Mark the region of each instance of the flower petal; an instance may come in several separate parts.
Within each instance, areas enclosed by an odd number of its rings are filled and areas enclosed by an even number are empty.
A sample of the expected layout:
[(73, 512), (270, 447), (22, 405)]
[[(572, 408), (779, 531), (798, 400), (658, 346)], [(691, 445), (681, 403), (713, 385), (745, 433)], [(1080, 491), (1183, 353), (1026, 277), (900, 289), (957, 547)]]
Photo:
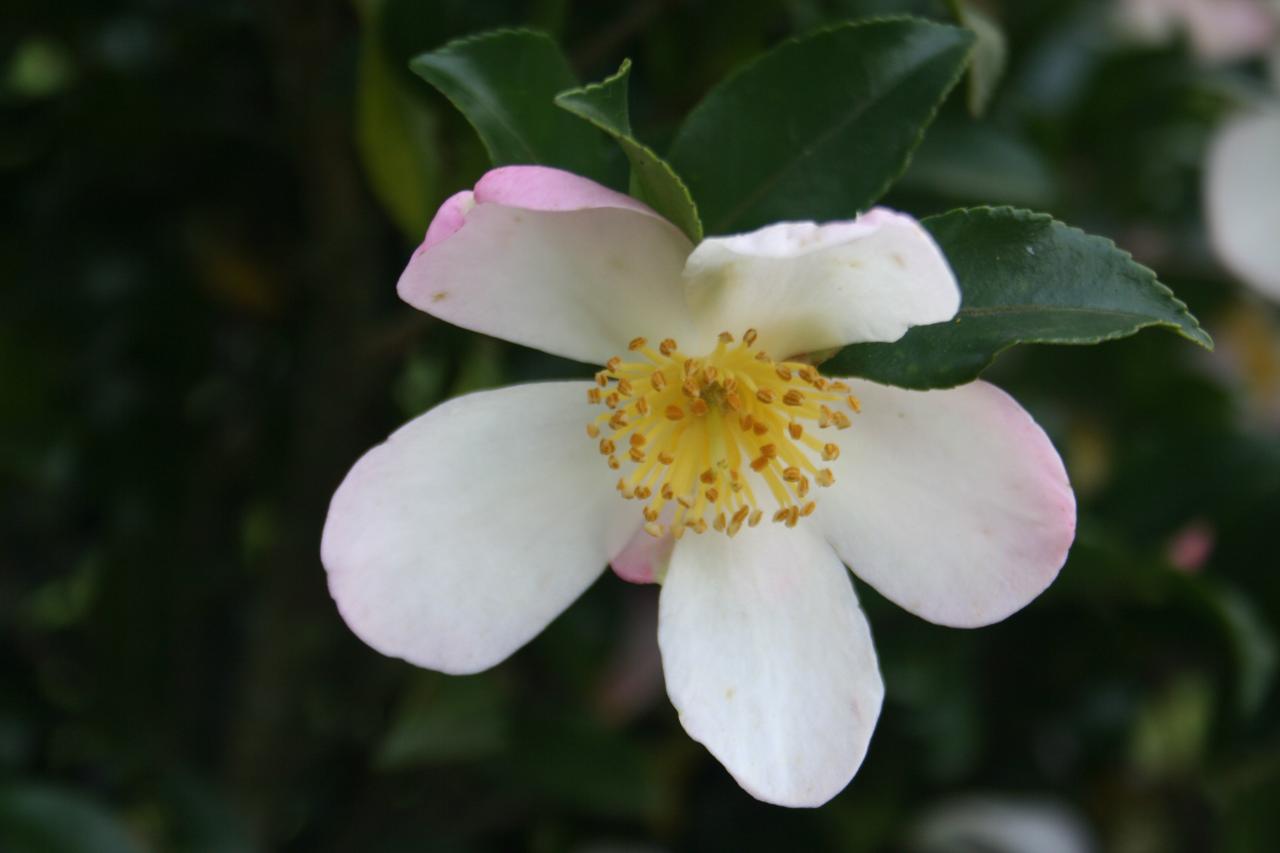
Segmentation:
[(720, 534), (686, 535), (675, 547), (660, 598), (659, 639), (668, 692), (688, 734), (706, 746), (748, 793), (764, 801), (791, 806), (820, 806), (845, 787), (861, 763), (881, 707), (883, 688), (870, 633), (846, 571), (828, 546), (810, 529), (770, 525), (747, 529), (732, 538)]
[(333, 497), (320, 548), (333, 597), (349, 627), (374, 649), (417, 665), (452, 673), (478, 672), (501, 661), (530, 640), (594, 581), (636, 528), (635, 510), (614, 495), (613, 476), (583, 432), (587, 382), (566, 382), (528, 385), (472, 394), (447, 402), (410, 422), (358, 460)]
[(958, 627), (973, 627), (999, 621), (1029, 603), (1057, 577), (1075, 533), (1075, 500), (1061, 460), (1044, 432), (1012, 398), (991, 384), (976, 382), (949, 390), (916, 392), (859, 382), (853, 384), (863, 410), (841, 436), (839, 459), (830, 464), (837, 481), (819, 496), (815, 517), (840, 556), (857, 575), (900, 606), (932, 622)]
[(1246, 282), (1268, 297), (1280, 301), (1280, 208), (1280, 128), (1280, 108), (1273, 107), (1265, 111), (1241, 116), (1229, 122), (1218, 132), (1210, 149), (1206, 172), (1206, 211), (1212, 245), (1225, 265)]
[(634, 336), (690, 338), (680, 272), (692, 246), (679, 229), (642, 204), (587, 179), (558, 170), (535, 166), (511, 166), (487, 172), (471, 193), (457, 194), (444, 204), (398, 282), (398, 291), (406, 302), (449, 323), (578, 360), (599, 363), (622, 351)]
[(878, 207), (854, 220), (821, 225), (807, 222), (778, 223), (747, 234), (703, 240), (689, 258), (685, 268), (688, 300), (707, 337), (726, 330), (737, 334), (752, 326), (760, 332), (761, 345), (776, 356), (785, 357), (839, 347), (853, 342), (898, 340), (911, 326), (951, 320), (960, 306), (960, 292), (948, 264), (929, 234), (911, 217)]

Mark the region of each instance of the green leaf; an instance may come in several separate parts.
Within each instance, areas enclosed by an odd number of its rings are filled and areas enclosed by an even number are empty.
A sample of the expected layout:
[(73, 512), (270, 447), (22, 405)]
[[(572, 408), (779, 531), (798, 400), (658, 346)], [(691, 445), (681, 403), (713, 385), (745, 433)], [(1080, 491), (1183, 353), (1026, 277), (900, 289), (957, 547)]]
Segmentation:
[(397, 708), (391, 726), (379, 746), (375, 758), (376, 767), (383, 770), (396, 770), (408, 767), (471, 760), (494, 755), (502, 750), (507, 740), (507, 724), (504, 694), (500, 686), (490, 674), (461, 678), (433, 673), (420, 673)]
[(951, 263), (963, 293), (961, 310), (952, 321), (913, 328), (898, 342), (855, 344), (845, 348), (823, 368), (832, 374), (860, 376), (888, 384), (920, 389), (950, 387), (974, 380), (1005, 349), (1019, 343), (1090, 344), (1127, 336), (1149, 326), (1164, 326), (1209, 349), (1213, 343), (1183, 303), (1147, 269), (1110, 241), (1059, 223), (1047, 215), (1009, 208), (961, 209), (923, 220)]
[(439, 169), (435, 137), (435, 117), (430, 109), (404, 92), (384, 49), (381, 28), (383, 0), (371, 0), (357, 5), (361, 13), (362, 27), (357, 86), (356, 138), (359, 154), (374, 193), (400, 229), (412, 239), (421, 239), (434, 211)]
[(578, 85), (565, 57), (548, 35), (528, 30), (498, 30), (449, 42), (435, 51), (421, 54), (410, 61), (410, 68), (446, 96), (460, 110), (477, 131), (495, 166), (514, 164), (537, 164), (561, 168), (605, 183), (609, 179), (605, 143), (594, 129), (554, 106), (554, 96)]
[(678, 132), (668, 158), (684, 179), (701, 209), (708, 234), (747, 230), (780, 220), (849, 218), (876, 201), (904, 170), (927, 125), (964, 68), (974, 36), (966, 30), (914, 19), (882, 19), (842, 25), (783, 43), (715, 87), (691, 113)]
[(143, 847), (133, 839), (122, 823), (95, 803), (75, 793), (41, 785), (14, 784), (0, 788), (0, 849), (9, 853), (140, 853)]
[(967, 105), (970, 113), (975, 117), (983, 114), (1004, 72), (1007, 58), (1007, 42), (999, 24), (967, 0), (949, 0), (948, 4), (956, 20), (975, 34), (976, 40), (974, 51), (967, 78)]
[(618, 71), (601, 82), (561, 93), (554, 99), (557, 105), (592, 124), (615, 139), (631, 165), (630, 191), (632, 195), (644, 202), (675, 224), (695, 243), (702, 239), (702, 227), (697, 210), (689, 191), (675, 171), (651, 149), (639, 142), (631, 132), (628, 103), (628, 82), (631, 60), (625, 60)]

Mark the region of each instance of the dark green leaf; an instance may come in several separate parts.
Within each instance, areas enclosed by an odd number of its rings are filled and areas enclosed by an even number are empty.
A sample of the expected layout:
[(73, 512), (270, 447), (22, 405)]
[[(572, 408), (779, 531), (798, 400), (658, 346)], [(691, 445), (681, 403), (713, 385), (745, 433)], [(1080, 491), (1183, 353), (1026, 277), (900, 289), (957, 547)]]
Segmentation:
[(143, 849), (113, 816), (91, 801), (71, 792), (37, 785), (10, 785), (0, 789), (0, 849), (9, 853), (138, 853)]
[(702, 239), (702, 228), (696, 207), (685, 185), (671, 167), (652, 150), (638, 141), (631, 132), (627, 97), (630, 60), (625, 60), (618, 72), (601, 82), (561, 93), (554, 101), (557, 105), (598, 127), (616, 140), (626, 156), (631, 166), (630, 190), (632, 194), (677, 225), (695, 243)]
[(433, 673), (418, 673), (413, 684), (396, 711), (390, 728), (379, 746), (375, 760), (379, 769), (394, 770), (412, 766), (470, 760), (495, 754), (506, 744), (507, 726), (502, 689), (491, 675), (459, 678)]
[(949, 5), (954, 16), (959, 23), (974, 32), (976, 39), (974, 51), (967, 78), (967, 105), (971, 115), (978, 116), (984, 112), (1004, 72), (1007, 58), (1007, 43), (1003, 32), (998, 23), (967, 0), (949, 0)]
[(1047, 215), (1008, 208), (975, 208), (958, 210), (923, 220), (951, 263), (963, 293), (961, 310), (952, 321), (913, 328), (899, 342), (856, 344), (845, 348), (823, 368), (836, 375), (854, 375), (908, 388), (950, 387), (976, 379), (1001, 351), (1017, 343), (1088, 344), (1128, 336), (1147, 326), (1164, 326), (1209, 349), (1213, 343), (1181, 301), (1148, 270), (1110, 241), (1059, 223)]
[(374, 193), (400, 229), (412, 239), (420, 239), (432, 217), (439, 167), (434, 136), (436, 120), (430, 109), (404, 93), (384, 49), (381, 37), (381, 0), (359, 4), (362, 19), (357, 88), (356, 136), (359, 153)]
[(848, 218), (872, 204), (902, 172), (938, 107), (964, 67), (974, 37), (967, 30), (913, 19), (884, 19), (843, 25), (787, 42), (757, 59), (712, 90), (681, 126), (668, 159), (685, 181), (701, 209), (708, 234), (747, 230), (779, 220)]
[(607, 183), (606, 146), (594, 129), (554, 106), (554, 95), (579, 85), (562, 53), (548, 35), (528, 30), (499, 30), (450, 42), (437, 50), (421, 54), (409, 63), (412, 70), (443, 93), (464, 115), (475, 128), (496, 166), (512, 164), (538, 164), (561, 168)]

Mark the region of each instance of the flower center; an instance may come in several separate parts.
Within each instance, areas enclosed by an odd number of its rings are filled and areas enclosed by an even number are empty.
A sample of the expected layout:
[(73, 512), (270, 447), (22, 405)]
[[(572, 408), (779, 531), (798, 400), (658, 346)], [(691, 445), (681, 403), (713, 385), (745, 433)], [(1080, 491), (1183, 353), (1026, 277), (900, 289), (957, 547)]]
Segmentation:
[(678, 539), (687, 528), (699, 534), (710, 528), (734, 536), (744, 525), (757, 526), (765, 514), (758, 496), (772, 498), (772, 521), (792, 526), (816, 509), (809, 496), (812, 485), (829, 486), (835, 481), (832, 471), (819, 463), (837, 459), (840, 447), (814, 431), (851, 426), (846, 407), (856, 414), (861, 407), (845, 383), (824, 378), (811, 364), (774, 361), (764, 352), (752, 349), (758, 335), (752, 328), (737, 343), (729, 332), (720, 333), (714, 352), (698, 358), (682, 355), (675, 340), (665, 339), (654, 350), (643, 337), (632, 340), (628, 349), (645, 360), (627, 361), (616, 355), (595, 378), (597, 386), (588, 390), (588, 400), (607, 409), (586, 426), (588, 436), (599, 441), (599, 450), (613, 470), (629, 469), (616, 484), (623, 498), (643, 501), (644, 529), (657, 538), (669, 532)]

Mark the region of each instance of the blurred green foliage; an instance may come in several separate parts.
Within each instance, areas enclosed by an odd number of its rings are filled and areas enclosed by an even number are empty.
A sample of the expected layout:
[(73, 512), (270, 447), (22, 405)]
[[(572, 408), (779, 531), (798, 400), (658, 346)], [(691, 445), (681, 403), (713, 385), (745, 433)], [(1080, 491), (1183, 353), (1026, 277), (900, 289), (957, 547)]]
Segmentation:
[[(1054, 800), (1081, 818), (1101, 849), (1121, 851), (1272, 851), (1280, 837), (1280, 703), (1274, 678), (1280, 601), (1274, 533), (1280, 517), (1280, 315), (1234, 284), (1208, 254), (1199, 207), (1200, 164), (1210, 131), (1262, 68), (1201, 66), (1182, 45), (1134, 47), (1107, 25), (1109, 3), (1066, 0), (968, 3), (1005, 32), (1004, 76), (973, 68), (986, 109), (978, 119), (954, 92), (888, 203), (922, 216), (977, 202), (1028, 205), (1115, 240), (1172, 285), (1220, 343), (1211, 356), (1166, 333), (1085, 348), (1021, 347), (986, 374), (1030, 408), (1061, 448), (1081, 500), (1080, 538), (1059, 581), (1029, 608), (989, 630), (958, 632), (920, 622), (861, 586), (889, 691), (867, 762), (847, 791), (817, 812), (788, 812), (754, 802), (681, 729), (662, 692), (653, 633), (655, 591), (604, 577), (539, 639), (494, 672), (466, 680), (424, 673), (365, 649), (344, 627), (326, 593), (316, 544), (329, 495), (353, 460), (405, 418), (456, 392), (582, 372), (582, 367), (445, 326), (397, 302), (393, 283), (436, 204), (483, 173), (489, 156), (466, 120), (409, 69), (409, 57), (496, 26), (542, 28), (564, 46), (576, 81), (602, 80), (631, 58), (629, 132), (663, 152), (691, 107), (734, 68), (791, 35), (850, 18), (908, 12), (954, 23), (953, 3), (897, 0), (745, 0), (739, 3), (398, 0), (207, 4), (170, 0), (46, 3), (14, 0), (0, 14), (0, 508), (0, 851), (901, 849), (932, 808), (968, 791)], [(623, 168), (600, 135), (603, 169)]]

